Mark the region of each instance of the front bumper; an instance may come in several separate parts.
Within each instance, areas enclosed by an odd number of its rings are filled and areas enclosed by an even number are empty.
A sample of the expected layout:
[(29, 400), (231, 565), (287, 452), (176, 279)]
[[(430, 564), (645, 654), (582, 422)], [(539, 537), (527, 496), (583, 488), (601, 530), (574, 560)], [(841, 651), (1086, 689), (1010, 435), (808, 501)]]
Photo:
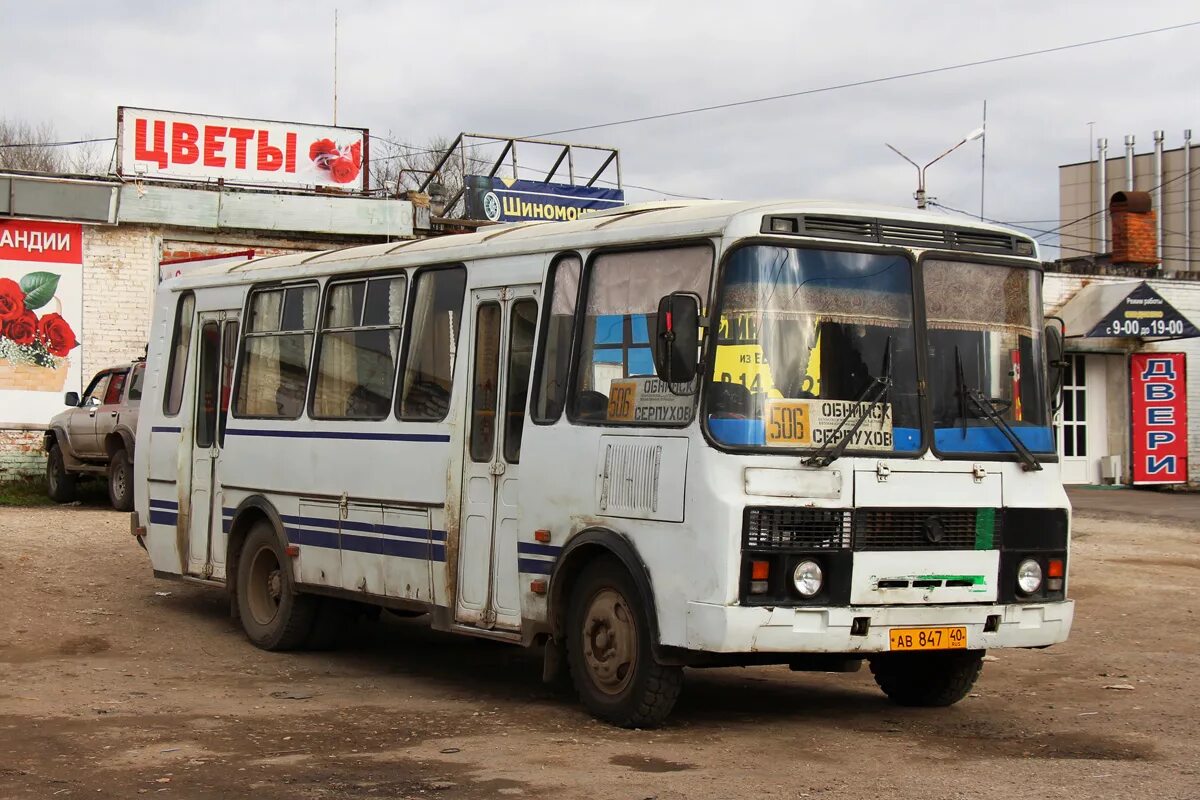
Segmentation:
[[(967, 647), (972, 650), (1011, 647), (1039, 647), (1066, 641), (1073, 621), (1074, 601), (1012, 604), (812, 608), (725, 606), (692, 602), (687, 606), (686, 647), (691, 650), (725, 653), (775, 652), (780, 653), (875, 653), (889, 650), (889, 628), (961, 625), (967, 627)], [(864, 617), (871, 621), (865, 635), (851, 635), (853, 619)], [(989, 616), (999, 616), (1000, 624), (995, 631), (984, 631)]]

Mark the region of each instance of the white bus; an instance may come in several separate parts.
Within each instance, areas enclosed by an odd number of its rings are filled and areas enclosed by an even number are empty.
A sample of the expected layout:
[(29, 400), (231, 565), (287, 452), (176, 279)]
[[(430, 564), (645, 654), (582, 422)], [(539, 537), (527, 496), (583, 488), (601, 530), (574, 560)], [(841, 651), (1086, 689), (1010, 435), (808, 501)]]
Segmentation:
[(372, 606), (425, 614), (436, 629), (544, 648), (547, 677), (565, 667), (590, 712), (619, 726), (661, 723), (680, 693), (683, 668), (784, 663), (796, 670), (853, 671), (867, 661), (881, 689), (900, 705), (949, 706), (969, 692), (988, 648), (1049, 646), (1067, 638), (1074, 611), (1066, 591), (1070, 510), (1056, 462), (1050, 386), (1059, 339), (1042, 327), (1041, 268), (1034, 241), (1008, 230), (915, 212), (813, 202), (632, 205), (570, 222), (536, 222), (486, 228), (473, 234), (272, 257), (197, 270), (161, 284), (155, 304), (136, 466), (137, 494), (132, 526), (158, 575), (222, 586), (252, 643), (271, 650), (329, 646), (348, 616)]

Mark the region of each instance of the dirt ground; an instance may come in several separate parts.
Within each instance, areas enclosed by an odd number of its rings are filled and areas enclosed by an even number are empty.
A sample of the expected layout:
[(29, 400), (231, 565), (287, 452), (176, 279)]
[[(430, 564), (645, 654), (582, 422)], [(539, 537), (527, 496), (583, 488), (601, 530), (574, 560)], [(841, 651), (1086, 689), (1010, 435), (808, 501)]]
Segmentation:
[(412, 619), (359, 623), (346, 647), (334, 653), (270, 654), (248, 645), (216, 590), (154, 579), (123, 514), (99, 507), (0, 510), (0, 797), (363, 798), (922, 798), (1200, 798), (1200, 687), (1200, 618), (1200, 498), (1078, 492), (1071, 593), (1079, 604), (1071, 641), (1043, 651), (996, 651), (973, 695), (949, 710), (910, 710), (891, 706), (865, 671), (850, 675), (795, 674), (779, 667), (689, 672), (683, 696), (666, 728), (626, 732), (593, 721), (575, 702), (540, 684), (540, 655), (500, 645), (433, 633)]

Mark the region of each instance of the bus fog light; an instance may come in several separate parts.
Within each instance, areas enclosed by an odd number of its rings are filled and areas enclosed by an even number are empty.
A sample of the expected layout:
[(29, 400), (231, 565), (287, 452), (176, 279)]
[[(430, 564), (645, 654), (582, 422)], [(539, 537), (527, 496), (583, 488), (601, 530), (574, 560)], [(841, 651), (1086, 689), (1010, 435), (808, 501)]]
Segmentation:
[(1035, 559), (1025, 559), (1019, 564), (1017, 574), (1017, 586), (1025, 595), (1034, 594), (1041, 588), (1043, 577), (1041, 565)]
[(799, 563), (796, 567), (793, 574), (793, 582), (797, 592), (803, 597), (808, 598), (814, 597), (821, 591), (823, 584), (823, 571), (817, 562), (810, 560), (806, 560)]

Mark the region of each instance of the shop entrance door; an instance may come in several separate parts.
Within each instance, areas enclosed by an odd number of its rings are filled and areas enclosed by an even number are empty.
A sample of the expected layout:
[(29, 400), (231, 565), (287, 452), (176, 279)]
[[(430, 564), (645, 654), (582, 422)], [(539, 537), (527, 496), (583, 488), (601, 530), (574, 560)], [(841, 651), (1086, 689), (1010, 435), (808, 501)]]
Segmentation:
[(1105, 387), (1107, 376), (1106, 356), (1070, 353), (1065, 356), (1067, 364), (1064, 375), (1062, 408), (1059, 413), (1058, 438), (1058, 451), (1062, 466), (1062, 479), (1065, 484), (1101, 484), (1101, 460), (1108, 455), (1107, 438), (1107, 412)]

